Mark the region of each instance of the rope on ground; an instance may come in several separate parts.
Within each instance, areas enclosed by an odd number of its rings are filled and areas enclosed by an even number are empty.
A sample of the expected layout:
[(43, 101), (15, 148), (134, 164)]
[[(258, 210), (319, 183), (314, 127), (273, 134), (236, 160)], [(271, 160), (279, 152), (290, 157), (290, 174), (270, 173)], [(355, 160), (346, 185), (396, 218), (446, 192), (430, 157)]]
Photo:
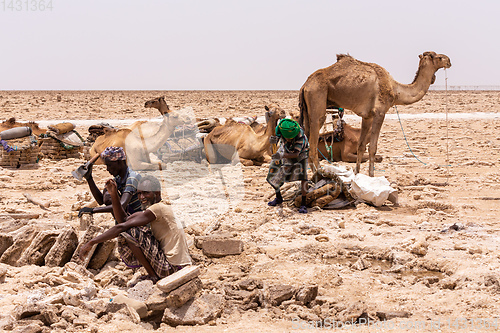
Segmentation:
[(448, 102), (448, 88), (447, 81), (448, 81), (446, 68), (444, 68), (445, 76), (445, 102), (446, 122), (446, 158), (447, 174), (447, 178), (446, 182), (448, 183), (449, 181), (450, 173), (449, 166), (450, 168), (449, 151), (449, 137), (448, 132), (449, 134), (448, 117), (448, 106), (447, 108)]
[(403, 136), (407, 145), (407, 146), (414, 157), (420, 162), (424, 165), (428, 165), (427, 164), (421, 161), (413, 152), (409, 144), (405, 134), (401, 120), (396, 106), (395, 104), (394, 107), (396, 111), (400, 125), (402, 130)]

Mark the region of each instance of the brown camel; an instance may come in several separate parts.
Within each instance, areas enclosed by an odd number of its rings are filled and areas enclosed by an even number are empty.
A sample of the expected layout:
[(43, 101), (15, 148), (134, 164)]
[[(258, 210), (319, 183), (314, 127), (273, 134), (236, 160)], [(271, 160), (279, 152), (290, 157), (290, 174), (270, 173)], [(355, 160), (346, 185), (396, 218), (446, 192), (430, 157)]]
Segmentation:
[[(346, 123), (344, 123), (344, 138), (341, 142), (336, 142), (333, 140), (331, 135), (326, 135), (320, 136), (317, 148), (321, 154), (319, 155), (319, 159), (325, 159), (336, 162), (343, 161), (352, 163), (357, 162), (357, 154), (358, 140), (361, 130), (362, 129), (353, 127)], [(375, 155), (375, 162), (381, 162), (383, 158), (379, 155)], [(363, 156), (361, 163), (368, 160), (368, 156)], [(331, 146), (331, 152), (327, 151), (326, 145)]]
[(369, 175), (374, 177), (374, 165), (378, 139), (382, 124), (386, 113), (391, 106), (412, 104), (420, 100), (426, 93), (429, 87), (435, 81), (435, 73), (438, 69), (451, 67), (450, 59), (446, 55), (438, 54), (434, 52), (424, 52), (420, 57), (419, 67), (413, 82), (409, 84), (403, 84), (396, 82), (387, 71), (377, 64), (362, 62), (348, 55), (338, 55), (336, 63), (326, 68), (320, 69), (310, 75), (302, 87), (299, 94), (300, 122), (303, 126), (310, 143), (310, 166), (314, 171), (319, 166), (317, 149), (320, 129), (325, 121), (327, 107), (340, 107), (349, 109), (362, 118), (362, 126), (357, 148), (356, 173), (360, 172), (360, 164), (369, 139)]
[(164, 115), (170, 112), (170, 110), (165, 100), (165, 97), (163, 96), (158, 98), (150, 100), (146, 102), (145, 103), (145, 108), (154, 108), (158, 109), (161, 114)]
[[(357, 161), (357, 153), (358, 139), (360, 135), (361, 129), (353, 127), (343, 121), (343, 140), (339, 141), (335, 141), (330, 134), (324, 135), (320, 135), (318, 145), (319, 155), (319, 159), (326, 159), (333, 162), (338, 162), (340, 161), (353, 163)], [(299, 112), (294, 111), (290, 113), (293, 120), (299, 121), (300, 116)], [(379, 155), (375, 155), (375, 162), (381, 162), (383, 158)], [(367, 161), (369, 157), (363, 156), (362, 162)], [(326, 145), (331, 146), (331, 152), (327, 151)]]
[[(91, 157), (101, 153), (105, 148), (110, 146), (123, 147), (127, 155), (127, 160), (132, 169), (137, 170), (157, 169), (158, 165), (151, 163), (149, 153), (154, 153), (163, 145), (173, 132), (176, 126), (186, 123), (187, 119), (183, 117), (177, 112), (171, 112), (167, 106), (160, 109), (159, 110), (163, 117), (163, 121), (159, 124), (151, 122), (136, 122), (129, 128), (107, 131), (102, 135), (97, 137), (90, 151)], [(102, 163), (99, 158), (98, 163)], [(156, 107), (154, 106), (145, 106), (148, 107)]]
[(45, 134), (47, 130), (45, 129), (41, 129), (38, 124), (32, 121), (25, 123), (21, 123), (17, 122), (15, 118), (13, 117), (0, 123), (0, 132), (16, 127), (30, 127), (32, 130), (32, 134), (36, 136), (38, 136), (42, 134)]
[(286, 115), (285, 111), (277, 105), (273, 104), (265, 107), (267, 111), (266, 114), (267, 126), (264, 133), (257, 134), (250, 125), (229, 120), (223, 125), (217, 127), (213, 130), (205, 137), (204, 142), (205, 151), (207, 159), (210, 163), (217, 163), (218, 159), (216, 155), (220, 154), (224, 158), (234, 162), (238, 156), (240, 162), (246, 166), (259, 165), (266, 161), (266, 155), (270, 149), (270, 144), (269, 139), (271, 135), (274, 135), (278, 120), (284, 118)]

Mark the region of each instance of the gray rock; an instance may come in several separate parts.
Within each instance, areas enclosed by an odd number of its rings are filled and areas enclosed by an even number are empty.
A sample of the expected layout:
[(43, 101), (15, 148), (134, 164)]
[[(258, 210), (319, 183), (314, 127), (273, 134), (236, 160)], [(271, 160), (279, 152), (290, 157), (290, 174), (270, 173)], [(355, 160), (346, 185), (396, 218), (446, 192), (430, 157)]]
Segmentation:
[(361, 258), (359, 258), (352, 266), (353, 269), (360, 270), (360, 271), (363, 270), (367, 269), (372, 266), (370, 262), (368, 260)]
[(238, 255), (242, 253), (244, 248), (244, 244), (241, 240), (233, 239), (225, 239), (216, 238), (212, 239), (205, 239), (202, 244), (203, 254), (209, 257), (221, 257), (229, 255)]
[(39, 320), (43, 322), (43, 324), (49, 326), (59, 321), (59, 317), (55, 314), (59, 311), (57, 311), (57, 307), (53, 305), (43, 304), (30, 304), (26, 305), (21, 305), (16, 307), (13, 312), (14, 317), (18, 321), (25, 319), (34, 320)]
[(411, 313), (406, 311), (378, 311), (377, 310), (376, 315), (379, 319), (383, 321), (386, 320), (390, 320), (396, 318), (409, 318), (411, 315)]
[(452, 290), (456, 288), (457, 284), (457, 283), (456, 279), (453, 279), (448, 277), (443, 279), (439, 282), (439, 286), (443, 289), (448, 289)]
[(318, 286), (316, 285), (312, 285), (310, 286), (306, 286), (298, 290), (295, 296), (295, 299), (305, 305), (309, 304), (312, 301), (317, 297), (318, 293)]
[(143, 301), (147, 300), (151, 295), (155, 293), (155, 291), (159, 289), (157, 288), (156, 288), (151, 280), (144, 280), (139, 282), (133, 287), (128, 289), (127, 292), (127, 297), (131, 298), (136, 300)]
[(368, 310), (367, 312), (367, 307), (365, 303), (361, 301), (352, 304), (344, 310), (339, 313), (337, 317), (337, 318), (343, 322), (357, 322), (359, 318), (364, 318), (367, 316)]
[(8, 271), (8, 269), (2, 265), (0, 265), (0, 283), (6, 282), (5, 281), (5, 279), (7, 275)]
[(50, 249), (45, 258), (45, 265), (52, 267), (61, 267), (65, 265), (71, 258), (78, 244), (78, 238), (76, 232), (71, 228), (67, 228), (60, 233), (51, 249)]
[(255, 289), (262, 289), (263, 287), (263, 281), (250, 278), (248, 279), (242, 280), (238, 282), (238, 284), (239, 288), (245, 290), (249, 291), (253, 291)]
[(162, 320), (165, 323), (171, 326), (186, 325), (203, 325), (217, 318), (221, 315), (225, 302), (223, 296), (218, 294), (206, 294), (198, 298), (191, 300), (179, 308), (166, 308)]
[(264, 291), (264, 296), (266, 303), (272, 306), (280, 306), (283, 301), (290, 300), (295, 294), (296, 290), (293, 286), (289, 285), (276, 285), (268, 287)]

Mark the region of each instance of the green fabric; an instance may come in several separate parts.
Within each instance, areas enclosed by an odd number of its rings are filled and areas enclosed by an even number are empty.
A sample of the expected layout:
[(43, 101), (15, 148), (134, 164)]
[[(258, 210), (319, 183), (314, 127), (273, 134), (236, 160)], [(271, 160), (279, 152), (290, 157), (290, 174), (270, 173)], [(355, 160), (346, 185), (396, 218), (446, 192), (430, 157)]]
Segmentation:
[(300, 132), (300, 125), (295, 121), (291, 119), (282, 119), (277, 126), (275, 131), (278, 136), (280, 135), (287, 139), (291, 139), (297, 136)]

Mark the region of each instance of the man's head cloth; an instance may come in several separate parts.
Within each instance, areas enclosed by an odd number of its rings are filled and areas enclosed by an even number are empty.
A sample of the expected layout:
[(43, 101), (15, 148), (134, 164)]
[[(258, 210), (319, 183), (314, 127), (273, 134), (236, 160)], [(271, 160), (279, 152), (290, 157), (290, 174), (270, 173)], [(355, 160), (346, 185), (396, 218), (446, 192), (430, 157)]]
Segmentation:
[(124, 150), (122, 147), (118, 147), (110, 146), (105, 149), (100, 155), (102, 159), (106, 162), (118, 161), (122, 160), (126, 160), (126, 155)]
[(287, 139), (291, 139), (296, 137), (300, 132), (300, 125), (295, 121), (291, 119), (285, 118), (280, 121), (275, 131), (277, 136), (282, 136)]

